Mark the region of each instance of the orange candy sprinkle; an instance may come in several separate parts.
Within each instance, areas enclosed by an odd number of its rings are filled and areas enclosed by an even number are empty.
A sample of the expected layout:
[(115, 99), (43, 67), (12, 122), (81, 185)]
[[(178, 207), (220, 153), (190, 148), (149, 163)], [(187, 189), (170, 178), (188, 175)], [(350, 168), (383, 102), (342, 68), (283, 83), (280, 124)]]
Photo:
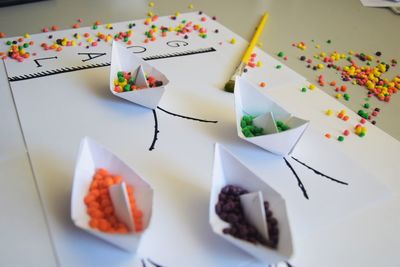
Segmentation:
[[(99, 168), (93, 176), (93, 179), (89, 187), (89, 191), (83, 200), (87, 208), (87, 213), (90, 217), (89, 224), (90, 227), (108, 233), (128, 233), (129, 231), (126, 225), (119, 221), (115, 214), (115, 212), (109, 192), (109, 187), (113, 185), (122, 183), (123, 179), (120, 175), (111, 175), (106, 168)], [(136, 201), (134, 195), (134, 187), (131, 185), (127, 185), (127, 190), (132, 216), (135, 226), (135, 232), (141, 232), (143, 229), (143, 212), (136, 205)]]

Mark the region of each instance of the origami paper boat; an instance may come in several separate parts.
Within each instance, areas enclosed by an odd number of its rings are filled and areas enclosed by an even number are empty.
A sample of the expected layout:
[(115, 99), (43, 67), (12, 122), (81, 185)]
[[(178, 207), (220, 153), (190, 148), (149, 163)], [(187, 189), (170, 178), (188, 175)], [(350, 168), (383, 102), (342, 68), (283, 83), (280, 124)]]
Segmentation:
[[(152, 187), (137, 173), (115, 155), (104, 148), (94, 141), (85, 136), (81, 142), (77, 161), (75, 169), (72, 192), (71, 207), (71, 216), (73, 221), (76, 226), (128, 252), (135, 252), (139, 244), (142, 235), (148, 226), (152, 215), (153, 193)], [(143, 211), (143, 231), (138, 233), (136, 232), (131, 232), (123, 234), (105, 233), (93, 228), (89, 227), (89, 217), (87, 214), (87, 208), (84, 202), (84, 198), (88, 192), (91, 181), (95, 171), (100, 168), (106, 168), (110, 173), (122, 176), (125, 182), (135, 187), (135, 192), (136, 206)], [(124, 190), (116, 187), (111, 193), (115, 196), (113, 198), (114, 209), (123, 213), (126, 208), (123, 199), (126, 196), (122, 195), (118, 196), (119, 192)], [(116, 203), (114, 201), (115, 197), (120, 197), (122, 200)]]
[[(229, 152), (219, 144), (216, 144), (215, 149), (212, 183), (209, 211), (209, 222), (214, 232), (241, 249), (245, 251), (266, 264), (276, 263), (290, 258), (293, 253), (291, 232), (286, 212), (286, 208), (285, 201), (282, 196), (252, 172), (241, 162)], [(254, 244), (234, 237), (228, 234), (223, 234), (223, 229), (230, 225), (221, 219), (216, 212), (216, 205), (218, 201), (218, 197), (221, 190), (225, 185), (235, 185), (240, 186), (246, 189), (250, 192), (256, 192), (260, 191), (264, 199), (268, 200), (271, 209), (278, 222), (279, 232), (279, 242), (276, 250), (260, 244)]]
[[(115, 95), (142, 106), (152, 109), (156, 108), (162, 96), (169, 81), (163, 74), (142, 59), (136, 56), (130, 51), (122, 45), (115, 41), (114, 40), (112, 47), (110, 75), (110, 91)], [(140, 87), (148, 87), (144, 89), (122, 92), (114, 92), (114, 81), (119, 71), (131, 72), (136, 79), (136, 84)], [(162, 81), (162, 86), (154, 87), (149, 87), (146, 80), (145, 75), (151, 76), (155, 77), (157, 81)]]
[[(291, 153), (299, 140), (308, 126), (309, 122), (300, 118), (293, 116), (265, 94), (263, 94), (249, 82), (242, 77), (236, 78), (235, 87), (235, 108), (238, 136), (243, 139), (275, 154), (284, 156)], [(251, 115), (256, 117), (253, 121), (254, 125), (264, 129), (264, 134), (262, 135), (251, 137), (247, 137), (242, 133), (241, 120), (244, 115)], [(279, 132), (276, 126), (277, 121), (283, 122), (290, 128), (286, 130)]]

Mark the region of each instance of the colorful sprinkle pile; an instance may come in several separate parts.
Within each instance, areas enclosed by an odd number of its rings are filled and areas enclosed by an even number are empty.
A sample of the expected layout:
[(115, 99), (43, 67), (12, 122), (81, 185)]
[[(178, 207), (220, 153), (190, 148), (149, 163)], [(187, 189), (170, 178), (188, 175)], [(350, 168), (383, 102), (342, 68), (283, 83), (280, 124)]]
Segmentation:
[(249, 115), (244, 115), (241, 120), (241, 124), (242, 132), (245, 137), (250, 137), (259, 136), (264, 134), (263, 128), (258, 127), (254, 125), (253, 124), (253, 119), (256, 117)]
[[(84, 201), (87, 207), (87, 213), (90, 217), (89, 223), (90, 227), (108, 233), (120, 233), (122, 234), (130, 232), (124, 223), (120, 222), (116, 216), (109, 192), (109, 188), (115, 184), (120, 184), (124, 179), (118, 175), (111, 175), (105, 168), (99, 168), (94, 175), (90, 185), (88, 194), (85, 196)], [(134, 195), (134, 189), (132, 185), (127, 185), (127, 189), (132, 215), (135, 226), (135, 232), (141, 232), (143, 229), (143, 225), (142, 221), (143, 213), (140, 209), (136, 207), (136, 201)]]
[(117, 73), (117, 77), (118, 78), (114, 79), (114, 91), (118, 93), (132, 91), (146, 88), (150, 87), (158, 87), (163, 85), (163, 82), (155, 79), (153, 76), (146, 76), (148, 87), (144, 86), (137, 86), (136, 83), (136, 78), (132, 76), (131, 72), (128, 72), (120, 71)]

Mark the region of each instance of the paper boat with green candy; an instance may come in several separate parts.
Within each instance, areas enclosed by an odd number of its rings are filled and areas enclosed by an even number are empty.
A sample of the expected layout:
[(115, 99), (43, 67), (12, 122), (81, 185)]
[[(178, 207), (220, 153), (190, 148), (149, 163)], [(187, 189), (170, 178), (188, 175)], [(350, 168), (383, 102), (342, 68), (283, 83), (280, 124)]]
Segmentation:
[[(216, 143), (215, 150), (211, 193), (209, 207), (209, 222), (214, 232), (229, 242), (253, 256), (267, 265), (277, 263), (288, 259), (292, 256), (293, 252), (291, 232), (286, 210), (286, 206), (285, 201), (282, 196), (249, 169), (238, 159), (222, 146)], [(268, 201), (270, 209), (277, 221), (279, 233), (277, 246), (274, 248), (258, 243), (254, 243), (235, 237), (224, 230), (232, 226), (231, 224), (221, 219), (217, 212), (217, 204), (219, 200), (221, 191), (227, 185), (232, 185), (241, 187), (249, 192), (240, 196), (240, 200), (244, 215), (247, 221), (257, 229), (261, 233), (260, 228), (265, 227), (266, 214), (262, 214), (263, 209), (260, 206), (260, 199)], [(243, 196), (248, 199), (242, 199)]]
[[(148, 63), (139, 57), (136, 56), (121, 44), (116, 41), (113, 41), (111, 58), (110, 79), (110, 91), (115, 95), (142, 106), (152, 109), (156, 108), (162, 96), (169, 81), (164, 75)], [(115, 90), (115, 81), (119, 76), (119, 72), (123, 72), (130, 73), (134, 82), (136, 87), (141, 89), (117, 92)], [(146, 77), (152, 77), (158, 82), (152, 87), (150, 87)]]
[[(71, 216), (73, 221), (76, 226), (128, 252), (135, 252), (140, 242), (141, 236), (148, 227), (152, 216), (153, 194), (153, 189), (145, 180), (130, 167), (115, 155), (91, 139), (86, 136), (81, 142), (74, 174), (71, 203)], [(109, 191), (115, 213), (119, 221), (124, 223), (130, 231), (122, 234), (116, 233), (106, 233), (90, 227), (89, 223), (90, 219), (84, 199), (88, 192), (94, 174), (100, 167), (108, 170), (110, 174), (117, 174), (123, 178), (124, 182), (110, 187)], [(142, 221), (143, 229), (137, 232), (133, 223), (130, 205), (125, 184), (133, 185), (136, 203), (136, 207), (140, 209), (143, 213)]]
[(309, 122), (300, 118), (293, 116), (273, 100), (266, 95), (262, 93), (253, 85), (242, 77), (237, 77), (235, 84), (235, 108), (238, 136), (243, 139), (275, 154), (284, 156), (291, 153), (304, 132), (308, 126)]

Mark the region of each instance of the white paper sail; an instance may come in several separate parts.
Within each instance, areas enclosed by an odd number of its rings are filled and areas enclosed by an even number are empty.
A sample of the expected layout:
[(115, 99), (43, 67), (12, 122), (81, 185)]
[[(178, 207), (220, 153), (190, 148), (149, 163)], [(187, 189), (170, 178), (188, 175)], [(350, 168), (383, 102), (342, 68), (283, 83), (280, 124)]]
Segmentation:
[[(257, 88), (247, 81), (242, 76), (236, 79), (234, 92), (235, 96), (235, 107), (238, 136), (241, 138), (275, 154), (282, 155), (284, 156), (291, 153), (304, 132), (308, 126), (309, 122), (292, 115), (271, 99), (266, 95), (261, 93)], [(262, 127), (266, 130), (267, 134), (253, 137), (245, 137), (240, 124), (241, 120), (244, 115), (249, 115), (256, 116), (255, 123), (257, 126)], [(283, 132), (271, 133), (275, 127), (271, 124), (279, 120), (284, 122), (291, 128)]]
[[(209, 211), (209, 221), (213, 231), (225, 239), (253, 256), (266, 264), (271, 264), (280, 262), (289, 259), (293, 253), (291, 232), (287, 215), (285, 202), (281, 195), (263, 181), (234, 156), (219, 144), (216, 144), (215, 149), (213, 172)], [(228, 223), (220, 219), (215, 210), (215, 207), (218, 201), (218, 196), (221, 190), (226, 185), (236, 185), (242, 187), (250, 192), (256, 192), (261, 191), (263, 198), (269, 202), (270, 208), (278, 222), (279, 232), (279, 240), (277, 249), (273, 249), (262, 245), (257, 245), (234, 237), (228, 234), (223, 233), (224, 228), (229, 227)]]
[[(71, 216), (73, 221), (76, 226), (118, 247), (130, 252), (135, 252), (138, 246), (143, 233), (149, 225), (152, 213), (153, 197), (153, 189), (145, 180), (130, 167), (115, 155), (104, 148), (90, 138), (86, 137), (81, 141), (77, 162), (75, 169), (72, 192), (71, 207)], [(114, 234), (102, 232), (89, 226), (89, 221), (90, 217), (87, 214), (87, 208), (84, 202), (84, 198), (88, 192), (94, 174), (98, 168), (105, 168), (112, 174), (116, 174), (122, 176), (125, 182), (131, 185), (135, 188), (135, 192), (136, 206), (143, 211), (143, 231), (139, 233), (131, 232), (124, 234)]]
[[(162, 96), (169, 81), (164, 75), (141, 58), (136, 56), (128, 49), (116, 41), (113, 41), (112, 49), (110, 73), (110, 91), (115, 95), (124, 99), (151, 109), (155, 109), (157, 106)], [(114, 81), (117, 77), (118, 71), (130, 72), (138, 78), (139, 85), (145, 85), (147, 81), (143, 81), (144, 74), (154, 76), (158, 80), (163, 82), (163, 86), (142, 89), (118, 93), (114, 91)]]

